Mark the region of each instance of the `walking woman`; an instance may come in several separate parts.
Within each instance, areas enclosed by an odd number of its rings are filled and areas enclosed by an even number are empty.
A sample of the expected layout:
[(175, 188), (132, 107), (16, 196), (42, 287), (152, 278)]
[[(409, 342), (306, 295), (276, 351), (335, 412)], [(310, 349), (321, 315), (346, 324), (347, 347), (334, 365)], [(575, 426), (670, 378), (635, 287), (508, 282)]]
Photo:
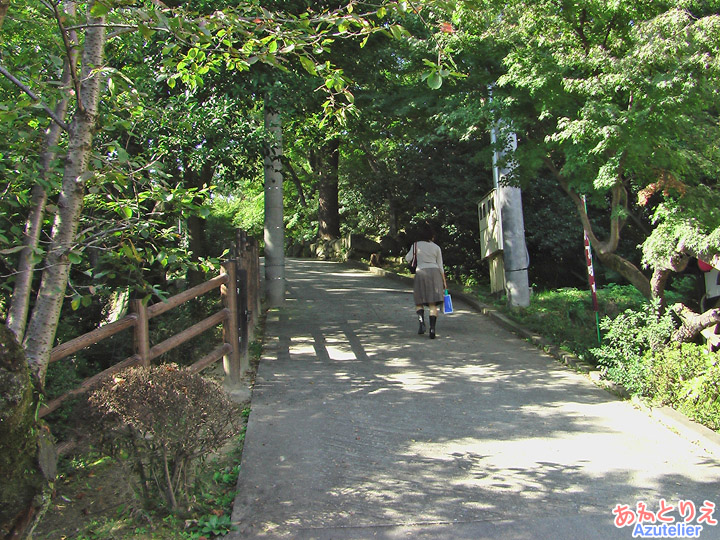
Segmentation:
[(440, 306), (444, 299), (444, 291), (447, 287), (444, 271), (441, 248), (434, 241), (434, 232), (428, 223), (422, 227), (419, 236), (420, 240), (414, 243), (411, 247), (405, 258), (408, 263), (415, 260), (417, 265), (414, 281), (414, 300), (419, 323), (418, 334), (425, 334), (425, 313), (424, 306), (428, 306), (430, 314), (429, 318), (430, 326), (429, 335), (430, 339), (435, 339), (436, 333), (436, 324)]

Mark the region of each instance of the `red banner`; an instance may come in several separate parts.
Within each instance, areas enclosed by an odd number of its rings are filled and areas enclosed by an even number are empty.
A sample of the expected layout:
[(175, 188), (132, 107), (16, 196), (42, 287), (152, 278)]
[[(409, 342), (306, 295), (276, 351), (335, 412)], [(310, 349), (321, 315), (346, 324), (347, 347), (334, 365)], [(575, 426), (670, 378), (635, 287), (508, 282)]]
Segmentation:
[(591, 291), (594, 311), (597, 312), (599, 311), (596, 291), (596, 286), (594, 272), (591, 249), (590, 242), (588, 236), (586, 232), (584, 232), (584, 237), (585, 251), (589, 283)]

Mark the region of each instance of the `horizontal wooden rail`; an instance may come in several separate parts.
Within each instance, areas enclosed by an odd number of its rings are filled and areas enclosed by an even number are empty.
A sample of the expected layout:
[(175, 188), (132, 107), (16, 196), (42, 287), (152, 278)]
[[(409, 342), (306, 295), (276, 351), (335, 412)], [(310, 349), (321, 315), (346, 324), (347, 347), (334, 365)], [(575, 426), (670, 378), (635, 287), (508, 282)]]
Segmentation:
[(54, 362), (70, 355), (80, 350), (96, 343), (121, 331), (134, 326), (137, 320), (137, 314), (129, 314), (126, 317), (100, 327), (90, 332), (55, 347), (51, 350), (50, 362)]
[(213, 315), (189, 327), (180, 333), (175, 335), (152, 347), (149, 351), (149, 360), (156, 358), (176, 347), (201, 334), (205, 331), (217, 325), (227, 319), (231, 313), (226, 307)]
[(228, 343), (223, 343), (199, 360), (190, 366), (188, 369), (193, 372), (199, 372), (211, 365), (226, 355), (231, 353), (233, 347)]
[(130, 367), (139, 363), (140, 359), (136, 354), (87, 379), (79, 386), (73, 389), (42, 406), (37, 414), (41, 418), (57, 409), (67, 398), (86, 392), (102, 379), (110, 375), (127, 367)]
[[(238, 242), (234, 249), (236, 259), (222, 264), (222, 273), (218, 276), (156, 304), (147, 306), (137, 299), (131, 303), (133, 313), (53, 348), (51, 352), (50, 363), (62, 359), (129, 328), (133, 329), (135, 354), (82, 382), (79, 386), (41, 406), (38, 415), (43, 417), (57, 409), (68, 398), (88, 391), (103, 379), (127, 367), (138, 365), (149, 367), (151, 361), (221, 323), (223, 327), (222, 343), (189, 367), (192, 372), (199, 372), (222, 358), (226, 375), (231, 384), (239, 383), (242, 374), (249, 369), (247, 350), (253, 327), (260, 309), (259, 276), (259, 260), (256, 241), (243, 233), (238, 235)], [(208, 292), (219, 287), (224, 308), (214, 314), (150, 348), (149, 320)], [(240, 303), (238, 296), (238, 290), (243, 297)], [(248, 325), (249, 319), (253, 319), (252, 324)]]
[(228, 282), (228, 275), (224, 273), (212, 279), (176, 295), (164, 301), (148, 306), (147, 310), (149, 318), (155, 317), (180, 305), (187, 301), (202, 295)]

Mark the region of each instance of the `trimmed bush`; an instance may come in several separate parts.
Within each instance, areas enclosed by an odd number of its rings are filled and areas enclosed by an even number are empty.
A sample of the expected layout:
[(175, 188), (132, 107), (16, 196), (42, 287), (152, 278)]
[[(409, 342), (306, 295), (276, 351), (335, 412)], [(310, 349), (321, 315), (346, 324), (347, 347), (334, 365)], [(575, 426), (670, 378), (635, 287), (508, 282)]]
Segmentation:
[(193, 482), (195, 466), (209, 454), (219, 448), (240, 430), (240, 413), (218, 384), (173, 363), (149, 368), (135, 367), (121, 371), (93, 392), (89, 399), (91, 410), (99, 415), (100, 425), (96, 433), (101, 434), (103, 447), (113, 456), (129, 456), (136, 474), (142, 497), (149, 506), (161, 496), (171, 510), (176, 511), (183, 501), (187, 502), (188, 489)]

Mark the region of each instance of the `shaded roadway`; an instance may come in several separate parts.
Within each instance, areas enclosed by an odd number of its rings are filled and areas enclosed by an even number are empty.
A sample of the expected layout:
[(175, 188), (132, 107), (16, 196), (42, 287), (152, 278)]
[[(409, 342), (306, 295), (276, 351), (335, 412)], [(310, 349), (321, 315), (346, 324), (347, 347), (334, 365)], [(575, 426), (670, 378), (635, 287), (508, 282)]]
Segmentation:
[[(656, 512), (661, 499), (677, 508), (666, 515), (681, 523), (678, 501), (692, 501), (698, 511), (706, 500), (719, 506), (720, 454), (703, 449), (621, 400), (498, 325), (456, 297), (454, 314), (440, 317), (436, 341), (417, 335), (410, 285), (336, 262), (287, 260), (287, 305), (268, 312), (265, 347), (255, 382), (232, 520), (237, 528), (228, 539), (281, 538), (320, 539), (404, 538), (453, 539), (632, 539), (633, 527), (615, 528), (613, 510), (619, 504), (635, 509), (640, 501)], [(699, 538), (720, 539), (720, 527), (703, 523)]]

